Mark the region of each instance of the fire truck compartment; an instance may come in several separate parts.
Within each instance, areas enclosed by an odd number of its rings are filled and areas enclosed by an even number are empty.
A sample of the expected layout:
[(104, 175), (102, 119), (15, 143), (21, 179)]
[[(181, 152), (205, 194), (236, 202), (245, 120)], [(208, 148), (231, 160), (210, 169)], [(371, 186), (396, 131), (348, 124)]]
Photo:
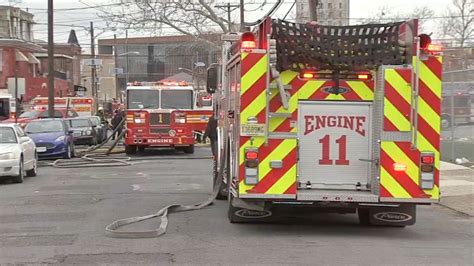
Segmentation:
[[(309, 195), (310, 191), (333, 190), (345, 192), (355, 191), (366, 192), (368, 197), (372, 196), (369, 191), (369, 184), (371, 176), (371, 144), (372, 102), (324, 101), (300, 101), (298, 107), (298, 137), (299, 141), (298, 182), (298, 190), (297, 195), (298, 199), (305, 198), (310, 199)], [(314, 201), (320, 198), (315, 196)]]

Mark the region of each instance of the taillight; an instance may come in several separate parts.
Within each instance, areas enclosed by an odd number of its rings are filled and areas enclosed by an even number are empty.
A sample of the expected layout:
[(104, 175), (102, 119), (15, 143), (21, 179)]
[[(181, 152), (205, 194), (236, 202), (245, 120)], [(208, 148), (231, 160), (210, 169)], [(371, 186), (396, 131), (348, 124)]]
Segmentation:
[(406, 172), (407, 168), (407, 165), (403, 163), (394, 163), (393, 166), (393, 170), (397, 172)]
[(245, 155), (245, 176), (244, 180), (245, 184), (252, 185), (254, 185), (258, 183), (258, 167), (259, 163), (258, 158), (258, 149), (254, 148), (246, 148), (244, 153)]
[(256, 47), (256, 43), (254, 34), (251, 32), (244, 32), (241, 37), (241, 49), (255, 49)]
[(439, 44), (429, 44), (427, 47), (427, 51), (434, 53), (437, 53), (442, 52), (443, 48), (443, 46)]
[(424, 164), (433, 164), (434, 162), (434, 156), (432, 155), (423, 155), (425, 156), (421, 156), (421, 163)]
[(434, 153), (430, 152), (422, 152), (420, 156), (420, 180), (419, 184), (422, 189), (433, 189), (434, 185), (435, 158)]
[(258, 158), (258, 152), (256, 151), (247, 151), (245, 154), (246, 159), (249, 160), (253, 160)]

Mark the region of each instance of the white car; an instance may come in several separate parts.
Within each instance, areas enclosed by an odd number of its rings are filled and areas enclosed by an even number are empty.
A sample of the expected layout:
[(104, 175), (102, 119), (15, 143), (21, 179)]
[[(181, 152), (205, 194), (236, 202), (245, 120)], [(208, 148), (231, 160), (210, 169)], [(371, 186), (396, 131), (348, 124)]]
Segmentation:
[(36, 146), (32, 139), (25, 134), (21, 127), (15, 124), (0, 124), (0, 177), (8, 176), (13, 178), (14, 183), (22, 183), (26, 174), (28, 176), (37, 176), (37, 158)]

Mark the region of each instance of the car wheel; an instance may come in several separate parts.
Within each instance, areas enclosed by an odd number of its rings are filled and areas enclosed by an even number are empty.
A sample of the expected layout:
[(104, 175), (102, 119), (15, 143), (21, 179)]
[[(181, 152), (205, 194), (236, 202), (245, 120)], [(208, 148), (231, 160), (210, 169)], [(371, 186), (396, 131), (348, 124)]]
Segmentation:
[(33, 177), (37, 176), (37, 167), (38, 157), (36, 153), (35, 155), (35, 159), (33, 163), (33, 168), (27, 171), (26, 174), (29, 177)]
[(71, 144), (68, 144), (66, 151), (66, 153), (63, 158), (66, 159), (71, 159), (73, 156), (73, 149)]
[(19, 171), (18, 176), (14, 177), (13, 182), (16, 183), (23, 183), (24, 179), (24, 168), (23, 157), (21, 157), (20, 160), (19, 167)]
[(443, 116), (441, 119), (441, 127), (447, 129), (445, 128), (450, 128), (452, 126), (452, 122), (449, 116)]

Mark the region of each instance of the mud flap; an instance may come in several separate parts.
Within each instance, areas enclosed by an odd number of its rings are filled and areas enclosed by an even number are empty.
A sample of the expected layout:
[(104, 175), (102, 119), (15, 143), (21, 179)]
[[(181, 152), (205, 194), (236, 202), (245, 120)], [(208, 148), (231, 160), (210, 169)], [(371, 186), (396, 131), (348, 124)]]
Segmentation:
[(398, 207), (378, 207), (370, 208), (369, 210), (370, 224), (376, 225), (399, 226), (404, 226), (411, 225), (415, 224), (416, 220), (416, 204), (403, 204)]

